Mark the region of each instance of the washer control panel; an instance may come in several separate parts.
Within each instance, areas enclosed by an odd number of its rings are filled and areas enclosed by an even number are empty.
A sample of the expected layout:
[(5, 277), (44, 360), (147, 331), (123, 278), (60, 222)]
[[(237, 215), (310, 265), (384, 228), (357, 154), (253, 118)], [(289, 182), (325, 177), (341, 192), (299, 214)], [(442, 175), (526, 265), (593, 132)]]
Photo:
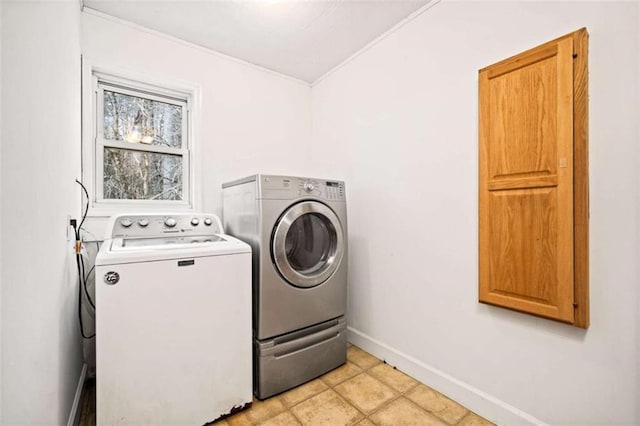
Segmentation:
[(149, 238), (158, 237), (175, 234), (180, 236), (211, 235), (223, 233), (223, 229), (219, 218), (212, 214), (184, 214), (123, 214), (112, 217), (107, 228), (107, 238)]

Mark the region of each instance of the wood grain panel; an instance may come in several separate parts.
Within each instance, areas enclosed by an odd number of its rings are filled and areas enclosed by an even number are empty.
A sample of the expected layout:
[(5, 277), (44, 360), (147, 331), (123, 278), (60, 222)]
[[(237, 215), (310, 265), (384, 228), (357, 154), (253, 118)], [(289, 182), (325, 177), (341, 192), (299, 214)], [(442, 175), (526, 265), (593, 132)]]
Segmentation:
[(489, 219), (491, 253), (490, 254), (490, 293), (498, 292), (504, 295), (510, 295), (548, 304), (557, 304), (556, 289), (558, 285), (557, 244), (557, 191), (554, 187), (543, 189), (491, 192), (489, 209), (495, 213)]
[(555, 108), (557, 101), (557, 58), (553, 56), (517, 69), (488, 80), (489, 101), (488, 105), (491, 122), (489, 129), (489, 137), (491, 141), (489, 155), (490, 179), (505, 178), (518, 176), (555, 174), (556, 164), (556, 140), (557, 132)]

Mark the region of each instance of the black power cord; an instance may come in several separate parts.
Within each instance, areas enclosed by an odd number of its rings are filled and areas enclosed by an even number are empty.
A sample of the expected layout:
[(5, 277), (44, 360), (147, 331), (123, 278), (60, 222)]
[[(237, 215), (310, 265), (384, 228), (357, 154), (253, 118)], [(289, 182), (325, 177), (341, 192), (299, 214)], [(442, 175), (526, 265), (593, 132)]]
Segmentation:
[(88, 302), (95, 311), (95, 305), (88, 292), (87, 285), (87, 280), (93, 268), (85, 276), (85, 269), (84, 260), (81, 253), (82, 243), (80, 232), (87, 215), (89, 206), (89, 197), (88, 192), (85, 187), (80, 181), (76, 179), (76, 183), (80, 185), (85, 194), (86, 202), (85, 208), (79, 226), (76, 226), (76, 220), (71, 220), (71, 226), (73, 227), (75, 235), (75, 247), (76, 261), (79, 279), (78, 300), (78, 315), (81, 334), (83, 338), (88, 339), (95, 337), (95, 333), (91, 335), (87, 335), (84, 330), (84, 325), (82, 317), (82, 293), (83, 289)]
[(93, 266), (91, 269), (89, 273), (85, 274), (85, 268), (84, 259), (81, 254), (80, 256), (80, 263), (82, 267), (81, 269), (82, 271), (83, 287), (87, 300), (92, 308), (93, 308), (95, 312), (95, 304), (91, 298), (88, 291), (87, 284), (87, 280), (89, 275), (93, 269)]

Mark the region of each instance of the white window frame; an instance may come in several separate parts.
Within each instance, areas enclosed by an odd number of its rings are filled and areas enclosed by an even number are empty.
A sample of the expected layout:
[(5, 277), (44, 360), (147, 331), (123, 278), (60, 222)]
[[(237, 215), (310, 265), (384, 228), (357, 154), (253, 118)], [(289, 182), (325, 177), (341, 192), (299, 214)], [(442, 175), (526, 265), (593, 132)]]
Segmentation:
[[(96, 147), (95, 156), (96, 175), (95, 196), (97, 202), (115, 205), (132, 202), (142, 206), (159, 202), (165, 205), (183, 207), (190, 204), (189, 194), (190, 158), (189, 159), (190, 135), (188, 131), (189, 111), (188, 99), (162, 95), (157, 92), (149, 92), (139, 89), (139, 82), (129, 82), (125, 87), (114, 83), (108, 78), (94, 72), (94, 88), (96, 95), (96, 132), (95, 143)], [(177, 155), (182, 158), (182, 187), (183, 200), (163, 200), (159, 201), (149, 200), (130, 200), (104, 199), (104, 184), (100, 182), (104, 176), (104, 148), (112, 148), (143, 152)], [(104, 139), (104, 91), (112, 91), (123, 94), (179, 106), (182, 114), (182, 146), (177, 148), (154, 145), (134, 144), (125, 141)]]
[[(83, 104), (82, 108), (83, 114), (82, 174), (84, 186), (88, 189), (90, 198), (88, 216), (105, 218), (117, 213), (136, 212), (180, 212), (199, 211), (201, 203), (199, 168), (196, 163), (197, 135), (196, 131), (199, 123), (200, 87), (193, 84), (152, 76), (131, 71), (93, 65), (83, 57)], [(119, 200), (103, 198), (103, 185), (104, 147), (111, 147), (131, 150), (181, 155), (183, 159), (183, 200)], [(181, 149), (154, 145), (137, 144), (121, 141), (104, 139), (103, 124), (103, 90), (111, 90), (126, 94), (183, 106), (183, 143)]]

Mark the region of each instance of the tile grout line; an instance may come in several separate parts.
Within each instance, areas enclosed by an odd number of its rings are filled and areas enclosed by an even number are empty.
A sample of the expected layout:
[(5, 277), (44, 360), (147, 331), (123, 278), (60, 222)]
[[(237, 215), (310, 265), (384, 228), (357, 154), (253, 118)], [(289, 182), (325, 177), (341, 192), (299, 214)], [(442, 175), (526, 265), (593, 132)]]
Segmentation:
[[(412, 378), (416, 383), (404, 392), (396, 390), (390, 383), (385, 382), (385, 381), (374, 376), (371, 376), (375, 379), (379, 381), (390, 388), (395, 391), (397, 395), (391, 399), (382, 404), (366, 416), (366, 418), (373, 423), (376, 424), (370, 417), (396, 401), (403, 397), (409, 392), (419, 386), (422, 383)], [(363, 372), (367, 372), (372, 369), (378, 365), (384, 364), (395, 370), (399, 371), (401, 374), (406, 374), (388, 364), (385, 360), (381, 360), (381, 362), (371, 366), (367, 370), (363, 370)], [(418, 407), (421, 411), (427, 411), (419, 407)], [(412, 403), (409, 399), (404, 397)]]
[[(363, 417), (353, 422), (352, 425), (355, 425), (363, 420), (367, 418), (367, 415), (361, 410), (340, 394), (335, 388), (337, 386), (359, 375), (364, 373), (366, 370), (361, 367), (357, 364), (349, 360), (348, 356), (347, 356), (347, 360), (345, 364), (350, 362), (362, 370), (356, 374), (338, 382), (333, 385), (328, 384), (325, 382), (329, 387), (335, 393), (350, 406), (360, 413)], [(347, 349), (347, 354), (348, 354), (348, 348)]]
[[(364, 418), (359, 420), (359, 423), (366, 419), (372, 423), (377, 424), (369, 417), (403, 396), (403, 392), (398, 391), (389, 384), (368, 373), (373, 368), (383, 364), (395, 369), (385, 362), (385, 360), (382, 360), (365, 368), (352, 361), (347, 360), (361, 369), (360, 372), (334, 385), (336, 386), (354, 378), (362, 374), (366, 374), (391, 389), (396, 395), (389, 400), (384, 402), (369, 413), (365, 413), (354, 404), (344, 398), (347, 403), (364, 415)], [(372, 357), (374, 356), (354, 345), (351, 345)], [(412, 389), (420, 383), (418, 382), (410, 388)], [(338, 391), (334, 389), (335, 392), (341, 396)], [(333, 389), (334, 386), (330, 387)], [(408, 389), (405, 393), (409, 391)], [(375, 357), (373, 358), (380, 359)]]
[[(352, 425), (359, 423), (366, 419), (372, 422), (369, 418), (367, 414), (362, 410), (343, 396), (335, 387), (348, 381), (368, 371), (375, 366), (383, 362), (382, 360), (372, 365), (367, 368), (361, 366), (349, 359), (348, 355), (348, 351), (349, 347), (347, 347), (347, 359), (346, 363), (350, 363), (358, 367), (361, 371), (354, 375), (346, 378), (332, 385), (322, 381), (344, 401), (350, 406), (360, 413), (363, 417), (355, 421)], [(369, 354), (361, 349), (354, 345), (349, 346), (354, 347), (363, 352), (373, 357), (373, 355)]]
[[(300, 418), (295, 414), (291, 408), (290, 408), (286, 411), (289, 411), (294, 418), (300, 425), (304, 425), (304, 424)], [(305, 401), (309, 399), (310, 398), (306, 399), (305, 400)]]
[(456, 425), (460, 425), (464, 419), (471, 415), (473, 412), (471, 410), (467, 409), (467, 413), (456, 423)]
[[(380, 360), (380, 362), (373, 364), (367, 368), (365, 368), (352, 361), (351, 362), (362, 370), (362, 371), (357, 374), (342, 381), (340, 384), (352, 379), (353, 378), (359, 376), (357, 375), (366, 374), (370, 370), (376, 366), (384, 362), (384, 360)], [(379, 409), (387, 404), (383, 404), (379, 407), (375, 409), (369, 414), (365, 413), (356, 406), (347, 400), (347, 402), (357, 410), (364, 415), (364, 418), (359, 421), (360, 422), (365, 419), (366, 419), (375, 424), (377, 424), (368, 417)], [(374, 358), (378, 359), (380, 358), (375, 357), (362, 349), (354, 345), (351, 346), (354, 347), (370, 356), (374, 357)], [(336, 390), (335, 392), (339, 394)]]

